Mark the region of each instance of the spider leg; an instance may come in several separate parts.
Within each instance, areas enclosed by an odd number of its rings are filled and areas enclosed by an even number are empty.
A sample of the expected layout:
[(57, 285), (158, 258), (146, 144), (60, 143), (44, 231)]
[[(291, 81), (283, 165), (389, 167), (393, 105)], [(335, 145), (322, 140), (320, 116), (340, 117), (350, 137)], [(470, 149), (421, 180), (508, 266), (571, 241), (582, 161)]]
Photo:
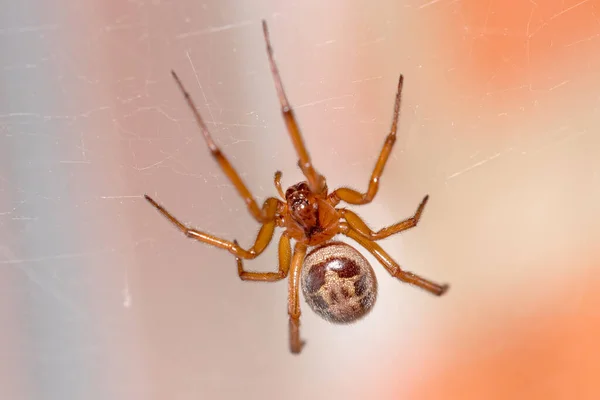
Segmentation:
[(280, 75), (276, 64), (274, 58), (267, 25), (264, 19), (262, 22), (264, 36), (266, 44), (270, 67), (273, 77), (282, 112), (286, 125), (288, 131), (299, 158), (298, 164), (303, 173), (306, 177), (310, 188), (313, 193), (320, 193), (324, 191), (326, 187), (324, 178), (316, 170), (312, 164), (309, 153), (306, 148), (298, 125), (294, 116), (293, 110), (290, 105), (284, 90)]
[(379, 186), (379, 181), (396, 139), (396, 134), (399, 116), (403, 83), (403, 75), (399, 76), (398, 87), (395, 102), (393, 119), (390, 131), (385, 141), (376, 164), (373, 171), (369, 182), (367, 191), (362, 193), (350, 188), (339, 188), (330, 194), (330, 200), (334, 205), (338, 204), (340, 200), (345, 201), (346, 203), (358, 205), (367, 204), (371, 202), (377, 193)]
[(301, 271), (307, 249), (307, 247), (304, 243), (297, 242), (294, 249), (294, 253), (291, 266), (291, 271), (289, 276), (288, 299), (289, 329), (290, 351), (294, 354), (299, 354), (301, 351), (305, 343), (300, 337), (300, 318), (301, 314), (299, 297), (300, 279)]
[(425, 196), (414, 215), (407, 219), (392, 225), (383, 228), (376, 232), (372, 231), (358, 215), (350, 210), (344, 209), (339, 210), (341, 214), (345, 219), (353, 230), (370, 240), (379, 240), (411, 228), (415, 227), (418, 223), (429, 196)]
[(176, 82), (194, 116), (197, 123), (200, 128), (213, 157), (218, 163), (245, 202), (251, 215), (260, 223), (266, 222), (269, 218), (261, 211), (252, 195), (237, 172), (215, 143), (206, 125), (198, 111), (192, 98), (183, 85), (175, 72), (171, 71), (172, 75)]
[[(291, 261), (291, 249), (289, 236), (284, 231), (279, 241), (279, 263), (278, 272), (255, 272), (245, 271), (243, 267), (243, 262), (240, 257), (236, 257), (236, 260), (238, 269), (238, 273), (241, 280), (250, 281), (255, 281), (274, 282), (285, 278), (288, 274)], [(233, 243), (237, 245), (237, 240)]]
[(397, 263), (376, 243), (366, 238), (354, 230), (346, 223), (342, 222), (339, 227), (340, 232), (351, 238), (357, 242), (373, 255), (384, 267), (392, 276), (397, 278), (402, 281), (416, 286), (429, 292), (437, 296), (444, 294), (449, 288), (448, 284), (440, 285), (407, 271), (403, 271)]
[(281, 185), (281, 182), (282, 172), (277, 170), (274, 176), (274, 183), (277, 191), (280, 196), (284, 201), (285, 199), (285, 195)]
[(159, 212), (188, 237), (199, 241), (228, 251), (237, 257), (248, 259), (253, 259), (262, 253), (272, 239), (275, 227), (275, 221), (273, 217), (276, 211), (279, 200), (272, 198), (268, 198), (265, 202), (262, 210), (266, 216), (271, 220), (264, 223), (258, 233), (255, 243), (251, 249), (246, 250), (241, 247), (235, 242), (228, 241), (206, 233), (190, 228), (181, 222), (149, 196), (145, 194), (145, 199), (153, 205)]

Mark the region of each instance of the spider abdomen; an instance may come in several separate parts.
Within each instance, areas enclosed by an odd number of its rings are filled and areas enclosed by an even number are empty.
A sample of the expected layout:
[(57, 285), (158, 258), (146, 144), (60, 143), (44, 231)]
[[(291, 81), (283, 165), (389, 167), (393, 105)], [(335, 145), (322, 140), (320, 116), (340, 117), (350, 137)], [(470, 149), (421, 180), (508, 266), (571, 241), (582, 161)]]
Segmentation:
[(301, 279), (303, 292), (307, 302), (312, 309), (323, 318), (334, 323), (350, 323), (364, 316), (373, 308), (377, 295), (377, 281), (373, 270), (368, 261), (355, 249), (348, 244), (333, 241), (327, 243), (312, 250), (305, 258)]

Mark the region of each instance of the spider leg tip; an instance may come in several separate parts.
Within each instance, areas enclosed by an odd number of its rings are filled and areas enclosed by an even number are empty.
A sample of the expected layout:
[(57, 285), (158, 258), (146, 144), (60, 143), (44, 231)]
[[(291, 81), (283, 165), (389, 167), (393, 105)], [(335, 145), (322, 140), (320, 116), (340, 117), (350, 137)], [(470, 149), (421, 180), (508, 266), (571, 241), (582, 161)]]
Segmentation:
[(158, 207), (158, 203), (148, 195), (146, 194), (144, 194), (144, 198), (150, 203), (156, 207)]
[(295, 355), (299, 355), (302, 351), (306, 343), (303, 339), (299, 344), (292, 345), (291, 349), (290, 349), (292, 354)]
[(442, 285), (438, 294), (436, 295), (440, 296), (446, 293), (448, 290), (450, 286), (447, 284), (443, 284), (445, 285)]

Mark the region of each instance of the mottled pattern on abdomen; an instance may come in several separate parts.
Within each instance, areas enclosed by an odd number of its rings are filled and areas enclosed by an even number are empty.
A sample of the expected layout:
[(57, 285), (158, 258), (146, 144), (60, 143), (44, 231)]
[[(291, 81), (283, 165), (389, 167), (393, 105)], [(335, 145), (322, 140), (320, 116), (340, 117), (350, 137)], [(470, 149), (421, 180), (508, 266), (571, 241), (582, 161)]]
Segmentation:
[(355, 249), (349, 245), (341, 242), (329, 242), (312, 250), (305, 258), (301, 279), (303, 292), (308, 304), (319, 315), (332, 323), (350, 323), (366, 315), (372, 308), (375, 302), (377, 294), (377, 282), (373, 269), (365, 258)]

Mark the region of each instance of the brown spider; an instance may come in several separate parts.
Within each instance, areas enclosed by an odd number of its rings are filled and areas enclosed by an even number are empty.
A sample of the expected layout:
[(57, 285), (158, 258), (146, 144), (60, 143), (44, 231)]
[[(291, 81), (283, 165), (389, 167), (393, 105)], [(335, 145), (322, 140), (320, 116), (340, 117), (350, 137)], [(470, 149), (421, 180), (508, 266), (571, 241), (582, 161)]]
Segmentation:
[[(368, 313), (376, 301), (377, 283), (374, 272), (367, 260), (355, 249), (347, 244), (331, 240), (336, 234), (343, 234), (355, 240), (375, 257), (392, 276), (439, 296), (446, 292), (448, 285), (439, 285), (410, 272), (404, 271), (375, 241), (416, 226), (429, 197), (423, 199), (414, 216), (375, 232), (370, 229), (356, 213), (344, 208), (335, 208), (342, 201), (356, 205), (369, 204), (378, 192), (379, 180), (395, 141), (403, 81), (402, 74), (399, 79), (392, 125), (370, 179), (367, 191), (363, 193), (343, 187), (329, 193), (325, 180), (314, 168), (284, 90), (274, 59), (266, 22), (262, 23), (270, 66), (286, 125), (299, 159), (298, 164), (307, 180), (293, 185), (284, 192), (281, 185), (281, 171), (275, 173), (274, 184), (281, 199), (271, 197), (265, 200), (261, 209), (239, 175), (213, 140), (193, 101), (176, 74), (172, 74), (194, 116), (212, 155), (245, 201), (252, 216), (262, 225), (253, 246), (247, 250), (239, 246), (236, 240), (228, 241), (188, 227), (179, 221), (164, 208), (146, 194), (145, 197), (158, 211), (188, 237), (227, 250), (236, 257), (239, 277), (243, 280), (272, 282), (282, 280), (289, 275), (288, 302), (290, 351), (299, 354), (304, 344), (299, 335), (300, 319), (299, 289), (302, 281), (303, 292), (310, 307), (323, 318), (335, 323), (347, 323), (355, 321)], [(260, 255), (271, 241), (276, 227), (286, 228), (279, 241), (279, 268), (277, 272), (252, 272), (244, 270), (242, 259), (253, 259)], [(290, 242), (295, 241), (293, 256)], [(316, 246), (307, 255), (307, 248)]]

